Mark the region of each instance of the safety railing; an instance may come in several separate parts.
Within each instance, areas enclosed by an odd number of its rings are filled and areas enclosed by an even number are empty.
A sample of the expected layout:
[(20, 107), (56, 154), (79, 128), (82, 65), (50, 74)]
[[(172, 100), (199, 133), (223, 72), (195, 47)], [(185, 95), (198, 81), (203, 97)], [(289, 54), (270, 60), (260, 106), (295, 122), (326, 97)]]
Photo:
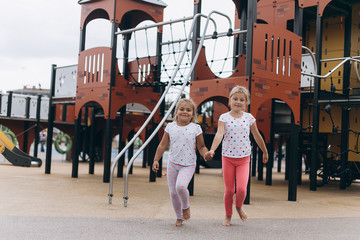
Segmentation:
[[(228, 19), (229, 23), (229, 30), (232, 26), (231, 20), (228, 16), (220, 12), (216, 11), (211, 11), (208, 16), (201, 14), (197, 14), (192, 18), (193, 20), (185, 45), (182, 51), (179, 59), (179, 63), (174, 71), (170, 80), (162, 95), (159, 100), (157, 104), (142, 126), (134, 136), (116, 157), (111, 167), (110, 179), (109, 188), (109, 204), (113, 203), (112, 202), (113, 192), (113, 180), (114, 170), (116, 165), (118, 161), (128, 148), (133, 144), (135, 140), (140, 134), (148, 123), (149, 123), (170, 89), (173, 82), (180, 67), (180, 65), (187, 51), (189, 42), (191, 41), (193, 32), (197, 22), (201, 17), (205, 17), (206, 20), (202, 36), (195, 55), (189, 72), (178, 94), (170, 107), (161, 121), (156, 128), (149, 137), (138, 150), (130, 160), (128, 163), (126, 170), (124, 188), (124, 207), (127, 207), (128, 193), (128, 178), (131, 167), (134, 161), (137, 157), (149, 143), (157, 133), (163, 125), (165, 121), (168, 117), (174, 108), (177, 102), (185, 88), (190, 78), (192, 72), (194, 68), (204, 42), (206, 32), (208, 27), (209, 21), (213, 21), (211, 17), (212, 14), (217, 14), (223, 16)], [(173, 22), (169, 21), (162, 23), (158, 23), (153, 26), (161, 26), (166, 24), (170, 24)], [(131, 31), (135, 31), (138, 29), (132, 29), (119, 32), (116, 34), (125, 33), (130, 33)], [(215, 26), (215, 32), (216, 30), (216, 24)]]
[[(360, 61), (358, 56), (354, 57), (348, 57), (342, 58), (330, 59), (322, 60), (322, 62), (327, 61), (336, 61), (343, 60), (325, 75), (320, 75), (309, 73), (301, 72), (302, 75), (304, 75), (317, 78), (324, 79), (330, 76), (338, 69), (347, 62), (349, 61), (354, 62), (355, 66), (354, 69), (356, 73), (356, 75), (360, 83), (360, 76), (358, 70), (357, 65)], [(313, 59), (313, 53), (310, 52)], [(316, 63), (314, 62), (316, 69), (317, 69)]]

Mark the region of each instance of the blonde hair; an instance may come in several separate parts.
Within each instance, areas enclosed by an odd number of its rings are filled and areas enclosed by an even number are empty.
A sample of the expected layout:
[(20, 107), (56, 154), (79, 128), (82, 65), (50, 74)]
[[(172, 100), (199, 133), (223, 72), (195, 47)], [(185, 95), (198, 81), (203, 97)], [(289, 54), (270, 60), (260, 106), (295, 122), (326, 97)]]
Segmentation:
[(179, 100), (176, 105), (174, 113), (175, 113), (175, 121), (179, 120), (178, 119), (177, 114), (176, 114), (181, 104), (185, 103), (189, 103), (191, 106), (193, 111), (193, 115), (191, 121), (191, 122), (196, 123), (198, 122), (197, 119), (196, 106), (194, 102), (193, 101), (193, 100), (185, 98), (183, 98)]
[(229, 98), (229, 106), (230, 104), (230, 100), (233, 95), (237, 93), (243, 93), (245, 95), (246, 101), (249, 106), (250, 102), (250, 94), (247, 88), (246, 88), (242, 86), (236, 86), (230, 91)]

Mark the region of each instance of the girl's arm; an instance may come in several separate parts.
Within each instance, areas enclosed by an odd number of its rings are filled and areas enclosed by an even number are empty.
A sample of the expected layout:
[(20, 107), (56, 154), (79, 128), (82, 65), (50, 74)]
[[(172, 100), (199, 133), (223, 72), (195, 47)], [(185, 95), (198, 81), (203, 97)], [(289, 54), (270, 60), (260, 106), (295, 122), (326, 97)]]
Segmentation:
[(215, 154), (215, 151), (221, 142), (223, 138), (225, 127), (225, 123), (221, 121), (219, 121), (218, 124), (218, 126), (216, 134), (213, 140), (213, 142), (209, 152), (210, 152), (212, 158)]
[(264, 141), (257, 127), (256, 122), (254, 122), (250, 127), (251, 132), (258, 146), (259, 146), (263, 153), (263, 162), (264, 164), (268, 162), (268, 152)]
[(152, 170), (156, 173), (159, 168), (159, 162), (158, 162), (162, 156), (166, 149), (169, 143), (169, 134), (166, 132), (164, 132), (164, 134), (157, 148), (153, 163)]
[(203, 134), (201, 134), (196, 137), (196, 142), (197, 148), (199, 152), (201, 155), (205, 160), (206, 161), (211, 159), (209, 155), (207, 154), (208, 152), (208, 150), (206, 146), (205, 145), (203, 137)]

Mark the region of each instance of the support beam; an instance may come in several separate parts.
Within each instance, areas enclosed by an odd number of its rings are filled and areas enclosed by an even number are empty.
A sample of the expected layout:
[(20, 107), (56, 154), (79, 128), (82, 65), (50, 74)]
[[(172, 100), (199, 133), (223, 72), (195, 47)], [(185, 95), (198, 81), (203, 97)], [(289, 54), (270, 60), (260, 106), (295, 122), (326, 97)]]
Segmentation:
[(40, 134), (40, 122), (41, 104), (41, 95), (38, 95), (37, 99), (36, 112), (36, 119), (35, 130), (34, 147), (34, 151), (33, 156), (36, 157), (37, 157), (38, 153), (38, 149)]
[(94, 174), (95, 160), (95, 153), (96, 143), (95, 145), (96, 139), (96, 123), (95, 119), (96, 115), (96, 108), (94, 107), (92, 108), (91, 117), (90, 135), (89, 158), (89, 174)]
[(55, 94), (56, 69), (56, 65), (54, 63), (51, 68), (51, 78), (50, 97), (49, 102), (48, 123), (47, 140), (46, 151), (45, 170), (45, 174), (50, 174), (51, 170), (51, 166), (52, 146), (53, 142), (52, 141), (53, 136), (53, 132), (55, 116), (56, 108), (54, 104), (53, 106), (53, 98)]
[(77, 179), (78, 175), (79, 156), (81, 146), (80, 145), (80, 140), (81, 134), (80, 132), (81, 128), (82, 110), (81, 108), (78, 115), (78, 117), (75, 121), (74, 130), (74, 140), (73, 151), (72, 170), (72, 177)]
[[(346, 185), (349, 180), (345, 170), (347, 168), (348, 160), (349, 136), (349, 132), (350, 108), (349, 104), (342, 107), (341, 141), (341, 156), (340, 160), (341, 168), (340, 189), (346, 189)], [(351, 54), (351, 27), (352, 15), (350, 10), (350, 16), (345, 16), (345, 29), (344, 52), (344, 57), (349, 57)], [(346, 62), (344, 65), (343, 78), (343, 95), (347, 98), (349, 98), (350, 82), (350, 73), (351, 69), (350, 62)]]
[(290, 140), (290, 153), (291, 155), (289, 161), (289, 174), (288, 197), (288, 201), (296, 201), (297, 195), (297, 165), (299, 153), (298, 143), (299, 143), (300, 126), (295, 124), (294, 123), (291, 129)]
[[(314, 88), (313, 107), (313, 111), (312, 144), (311, 156), (310, 175), (310, 190), (316, 191), (317, 185), (317, 176), (318, 156), (319, 148), (318, 144), (319, 136), (319, 122), (320, 106), (319, 102), (321, 85), (321, 79), (315, 78)], [(321, 76), (321, 64), (320, 59), (321, 61), (322, 45), (322, 17), (319, 16), (319, 6), (317, 6), (317, 10), (316, 29), (316, 61), (318, 68), (317, 74)]]

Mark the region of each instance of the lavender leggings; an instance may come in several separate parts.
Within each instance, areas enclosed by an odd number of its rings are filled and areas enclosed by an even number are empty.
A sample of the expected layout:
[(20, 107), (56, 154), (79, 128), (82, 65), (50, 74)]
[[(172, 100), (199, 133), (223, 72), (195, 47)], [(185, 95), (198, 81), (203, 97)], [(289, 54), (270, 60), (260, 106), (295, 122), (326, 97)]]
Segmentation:
[(187, 188), (189, 183), (190, 182), (195, 171), (195, 165), (191, 166), (184, 166), (173, 163), (169, 161), (168, 164), (167, 171), (169, 190), (172, 204), (177, 217), (177, 219), (182, 219), (183, 215), (183, 209), (189, 208), (189, 192)]

